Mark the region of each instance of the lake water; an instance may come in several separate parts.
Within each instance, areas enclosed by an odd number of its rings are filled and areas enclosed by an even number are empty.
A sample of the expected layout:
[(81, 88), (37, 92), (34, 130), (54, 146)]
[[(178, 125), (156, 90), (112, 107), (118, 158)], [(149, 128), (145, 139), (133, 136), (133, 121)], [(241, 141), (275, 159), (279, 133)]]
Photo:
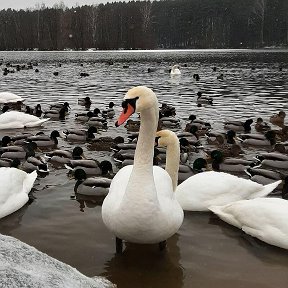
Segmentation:
[[(288, 51), (250, 50), (182, 50), (184, 51), (56, 52), (0, 52), (0, 56), (5, 62), (16, 63), (38, 62), (39, 74), (29, 69), (5, 76), (0, 75), (0, 91), (9, 91), (24, 97), (26, 104), (33, 106), (40, 102), (44, 111), (51, 103), (69, 101), (71, 108), (71, 112), (65, 121), (50, 121), (40, 128), (27, 130), (35, 133), (40, 130), (48, 133), (54, 129), (61, 130), (75, 128), (84, 128), (84, 124), (75, 121), (74, 114), (85, 110), (77, 104), (77, 98), (89, 96), (93, 103), (91, 108), (106, 108), (111, 100), (116, 104), (116, 116), (120, 112), (122, 99), (126, 91), (132, 86), (145, 85), (151, 88), (157, 93), (159, 101), (174, 105), (183, 127), (191, 113), (210, 122), (215, 131), (223, 131), (223, 121), (227, 119), (243, 119), (261, 117), (267, 121), (271, 115), (283, 108), (287, 114), (288, 84)], [(46, 177), (36, 179), (34, 193), (35, 201), (9, 216), (0, 220), (0, 233), (11, 235), (72, 266), (88, 276), (103, 275), (121, 288), (150, 288), (163, 287), (167, 288), (194, 287), (249, 288), (288, 287), (288, 254), (286, 250), (271, 246), (246, 235), (238, 229), (226, 224), (210, 213), (185, 213), (184, 223), (178, 233), (168, 240), (168, 248), (166, 252), (159, 252), (156, 246), (128, 244), (123, 254), (116, 256), (113, 236), (102, 223), (100, 206), (94, 201), (78, 201), (71, 199), (75, 182), (67, 177), (65, 169), (57, 169), (50, 165), (51, 173)], [(83, 144), (85, 155), (99, 160), (106, 159), (111, 160), (112, 152), (99, 152), (91, 150), (88, 144)], [(108, 121), (108, 131), (101, 131), (101, 135), (128, 136), (125, 127), (114, 128), (114, 119)], [(196, 107), (196, 93), (199, 91), (214, 98), (214, 106)], [(171, 78), (167, 70), (175, 63), (181, 64), (182, 77)], [(60, 138), (58, 147), (72, 150), (75, 145)], [(14, 135), (15, 131), (0, 131), (0, 137), (7, 134)], [(196, 82), (192, 77), (194, 73), (200, 74), (200, 81)], [(87, 72), (91, 76), (83, 78), (79, 77), (80, 72)], [(219, 73), (224, 73), (224, 80), (216, 80)], [(156, 68), (155, 72), (147, 74), (147, 68)], [(60, 76), (54, 76), (53, 71), (58, 71)], [(106, 61), (113, 61), (114, 65), (108, 65)], [(213, 66), (217, 67), (217, 72), (212, 71)], [(126, 64), (130, 68), (122, 68)]]

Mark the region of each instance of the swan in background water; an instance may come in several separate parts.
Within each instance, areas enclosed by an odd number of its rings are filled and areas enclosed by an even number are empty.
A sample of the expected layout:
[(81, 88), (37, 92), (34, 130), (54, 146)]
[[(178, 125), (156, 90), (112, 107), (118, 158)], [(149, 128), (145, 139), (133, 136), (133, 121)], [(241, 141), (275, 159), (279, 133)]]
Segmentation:
[(26, 100), (21, 97), (13, 93), (9, 92), (0, 92), (0, 104), (11, 103), (24, 102), (22, 101)]
[(224, 221), (243, 230), (244, 232), (265, 242), (288, 250), (288, 201), (283, 199), (275, 198), (258, 198), (256, 199), (239, 201), (223, 206), (212, 206), (208, 208)]
[(16, 211), (28, 202), (29, 199), (28, 194), (32, 188), (35, 181), (37, 177), (37, 172), (35, 171), (29, 174), (23, 171), (16, 168), (0, 167), (0, 177), (1, 181), (0, 192), (0, 219)]
[(153, 166), (153, 159), (155, 136), (159, 117), (158, 102), (155, 93), (150, 89), (144, 86), (138, 86), (129, 90), (125, 96), (122, 105), (123, 111), (116, 123), (116, 127), (122, 124), (134, 113), (140, 113), (141, 117), (141, 122), (139, 134), (134, 160), (134, 165), (130, 165), (120, 169), (113, 179), (108, 194), (104, 200), (102, 207), (102, 214), (103, 222), (107, 227), (116, 237), (116, 252), (122, 252), (122, 240), (135, 243), (158, 243), (161, 250), (165, 248), (166, 240), (177, 232), (181, 225), (183, 220), (183, 211), (174, 196), (172, 182), (168, 173), (163, 169), (157, 166)]
[(177, 76), (175, 75), (181, 75), (181, 70), (180, 72), (179, 65), (177, 64), (173, 66), (172, 67), (170, 73), (171, 77), (172, 75), (175, 76), (173, 75)]
[(26, 114), (22, 112), (14, 111), (9, 111), (0, 115), (0, 129), (9, 129), (24, 128), (41, 126), (43, 123), (49, 120), (49, 118), (43, 119), (41, 119), (33, 115)]
[(212, 205), (224, 205), (236, 201), (244, 199), (249, 199), (266, 196), (276, 188), (282, 181), (280, 180), (264, 186), (255, 182), (232, 175), (227, 173), (211, 171), (203, 172), (192, 176), (177, 186), (178, 180), (179, 154), (179, 140), (174, 132), (167, 130), (163, 130), (156, 133), (158, 145), (162, 147), (167, 147), (166, 158), (166, 170), (171, 177), (175, 191), (176, 198), (184, 210), (193, 211), (208, 211), (208, 207)]

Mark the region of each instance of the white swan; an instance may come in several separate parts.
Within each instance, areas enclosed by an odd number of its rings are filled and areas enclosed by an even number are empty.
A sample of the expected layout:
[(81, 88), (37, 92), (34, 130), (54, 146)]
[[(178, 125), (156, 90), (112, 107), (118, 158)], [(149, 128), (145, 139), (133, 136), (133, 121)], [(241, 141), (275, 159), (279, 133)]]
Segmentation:
[(165, 243), (166, 239), (176, 233), (182, 224), (183, 218), (183, 211), (174, 196), (171, 178), (165, 170), (156, 166), (153, 167), (153, 156), (155, 136), (157, 127), (159, 114), (157, 97), (151, 89), (143, 86), (138, 86), (129, 90), (124, 98), (122, 105), (123, 111), (116, 124), (116, 126), (123, 124), (129, 116), (135, 112), (140, 112), (141, 122), (139, 134), (134, 160), (134, 165), (130, 165), (123, 168), (117, 173), (113, 179), (107, 196), (104, 200), (102, 207), (102, 218), (107, 228), (115, 234), (117, 238), (136, 243)]
[(40, 126), (45, 122), (49, 120), (49, 118), (43, 119), (41, 119), (33, 115), (22, 113), (24, 112), (13, 111), (9, 111), (0, 115), (0, 129), (11, 129), (31, 127), (35, 127)]
[(179, 65), (177, 64), (173, 66), (172, 67), (170, 73), (170, 75), (181, 75), (181, 70), (180, 72)]
[(212, 205), (224, 205), (236, 201), (244, 199), (249, 199), (266, 196), (278, 186), (281, 182), (280, 180), (264, 186), (261, 184), (226, 173), (220, 172), (210, 171), (199, 173), (190, 177), (178, 186), (177, 187), (178, 178), (179, 156), (179, 140), (174, 132), (167, 130), (163, 130), (156, 133), (156, 137), (159, 146), (167, 147), (166, 158), (166, 170), (171, 177), (175, 191), (176, 198), (184, 210), (193, 211), (209, 211), (208, 207)]
[(15, 103), (21, 101), (19, 102), (24, 102), (22, 101), (26, 100), (21, 97), (13, 93), (9, 92), (0, 92), (0, 104), (9, 103)]
[(224, 206), (212, 206), (208, 208), (217, 215), (224, 221), (241, 229), (246, 233), (267, 243), (286, 249), (288, 249), (288, 224), (287, 220), (288, 216), (288, 201), (283, 199), (275, 198), (259, 198), (255, 199), (238, 201)]
[(37, 172), (35, 171), (29, 174), (21, 170), (14, 168), (2, 167), (0, 170), (0, 177), (1, 181), (0, 192), (0, 219), (16, 211), (21, 208), (25, 204), (26, 204), (29, 199), (28, 194), (33, 186), (34, 182), (37, 177)]

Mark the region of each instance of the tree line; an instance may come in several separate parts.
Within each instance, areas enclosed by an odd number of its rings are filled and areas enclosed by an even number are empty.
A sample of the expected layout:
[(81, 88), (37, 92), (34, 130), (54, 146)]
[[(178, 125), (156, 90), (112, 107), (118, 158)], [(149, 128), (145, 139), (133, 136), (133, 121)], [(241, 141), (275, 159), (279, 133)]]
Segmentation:
[(33, 9), (19, 10), (6, 9), (0, 11), (0, 50), (60, 50), (69, 49), (82, 50), (90, 48), (101, 49), (142, 49), (215, 48), (256, 48), (268, 46), (288, 46), (288, 0), (283, 0), (160, 0), (152, 2), (145, 1), (115, 2), (90, 6), (86, 5), (81, 7), (67, 8), (63, 3), (59, 3), (48, 9), (44, 4), (38, 5)]

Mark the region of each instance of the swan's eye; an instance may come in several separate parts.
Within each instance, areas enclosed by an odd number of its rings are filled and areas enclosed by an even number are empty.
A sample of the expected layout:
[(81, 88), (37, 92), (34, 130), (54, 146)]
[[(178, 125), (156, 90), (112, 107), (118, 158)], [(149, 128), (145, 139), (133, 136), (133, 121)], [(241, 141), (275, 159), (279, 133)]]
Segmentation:
[(126, 113), (128, 108), (128, 104), (130, 104), (134, 109), (135, 110), (136, 105), (136, 101), (140, 98), (138, 97), (136, 97), (132, 99), (125, 99), (122, 103), (122, 108), (124, 109), (124, 113)]

